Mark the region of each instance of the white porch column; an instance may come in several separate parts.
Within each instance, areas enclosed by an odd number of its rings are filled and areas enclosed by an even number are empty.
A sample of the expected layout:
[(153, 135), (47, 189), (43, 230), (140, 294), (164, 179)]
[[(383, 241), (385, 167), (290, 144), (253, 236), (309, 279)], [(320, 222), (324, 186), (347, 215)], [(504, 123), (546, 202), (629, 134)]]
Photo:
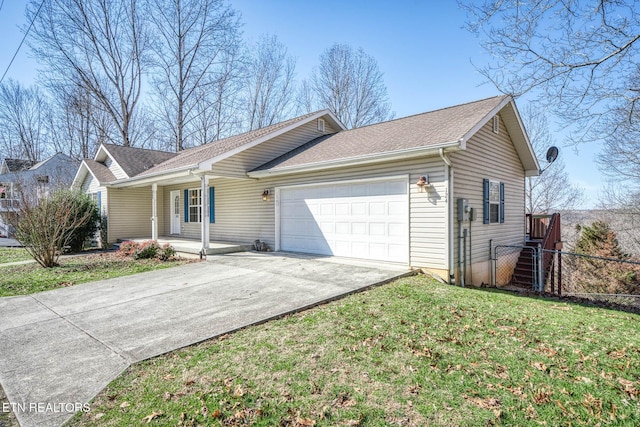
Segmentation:
[(208, 185), (209, 177), (206, 175), (202, 175), (201, 178), (201, 236), (202, 248), (205, 253), (209, 246), (210, 241), (209, 232), (210, 211), (209, 206), (209, 192)]
[(152, 219), (151, 217), (152, 224), (152, 240), (158, 240), (158, 229), (157, 206), (157, 183), (152, 183)]

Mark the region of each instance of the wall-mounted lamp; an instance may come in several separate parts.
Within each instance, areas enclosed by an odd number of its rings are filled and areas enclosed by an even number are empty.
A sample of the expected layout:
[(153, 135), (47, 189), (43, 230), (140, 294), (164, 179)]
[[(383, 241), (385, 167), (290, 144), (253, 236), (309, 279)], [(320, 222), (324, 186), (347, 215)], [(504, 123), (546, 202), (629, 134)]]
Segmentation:
[(265, 189), (262, 194), (262, 199), (263, 201), (267, 201), (270, 193), (269, 189)]
[(421, 190), (421, 192), (424, 187), (428, 187), (429, 185), (429, 180), (428, 175), (426, 175), (420, 177), (416, 184)]

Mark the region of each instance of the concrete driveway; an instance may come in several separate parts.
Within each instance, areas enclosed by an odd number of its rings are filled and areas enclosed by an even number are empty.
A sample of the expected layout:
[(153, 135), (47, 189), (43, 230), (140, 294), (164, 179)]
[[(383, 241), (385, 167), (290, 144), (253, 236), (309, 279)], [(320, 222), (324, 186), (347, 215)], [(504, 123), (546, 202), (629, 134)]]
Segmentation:
[(16, 240), (11, 238), (1, 237), (0, 238), (0, 247), (22, 247), (22, 245)]
[(381, 264), (369, 264), (331, 258), (319, 258), (279, 254), (238, 253), (211, 257), (206, 262), (75, 286), (21, 297), (0, 298), (0, 381), (22, 426), (58, 426), (71, 417), (76, 409), (90, 400), (132, 363), (354, 292), (408, 273), (406, 268)]

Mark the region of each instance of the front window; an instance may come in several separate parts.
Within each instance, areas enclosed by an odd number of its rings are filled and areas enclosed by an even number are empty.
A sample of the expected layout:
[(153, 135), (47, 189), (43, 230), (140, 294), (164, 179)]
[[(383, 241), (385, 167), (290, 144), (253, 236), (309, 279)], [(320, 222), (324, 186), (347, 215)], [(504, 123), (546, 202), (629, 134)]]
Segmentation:
[(201, 194), (201, 189), (189, 189), (189, 222), (201, 222), (201, 205), (202, 201)]
[(500, 222), (500, 182), (496, 181), (490, 181), (489, 186), (489, 215), (490, 223), (496, 223)]

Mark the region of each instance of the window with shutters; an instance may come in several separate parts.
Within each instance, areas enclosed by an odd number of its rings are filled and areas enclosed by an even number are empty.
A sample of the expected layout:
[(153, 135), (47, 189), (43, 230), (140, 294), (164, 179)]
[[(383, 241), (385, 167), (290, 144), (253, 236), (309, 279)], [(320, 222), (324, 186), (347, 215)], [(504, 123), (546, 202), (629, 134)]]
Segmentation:
[(189, 222), (193, 222), (197, 223), (201, 222), (201, 205), (202, 201), (200, 189), (189, 189), (188, 196)]
[(490, 181), (489, 188), (489, 206), (490, 210), (489, 215), (490, 223), (500, 223), (500, 182), (494, 181)]
[(504, 207), (504, 183), (497, 181), (484, 178), (483, 183), (483, 224), (498, 223), (504, 223), (505, 218)]

